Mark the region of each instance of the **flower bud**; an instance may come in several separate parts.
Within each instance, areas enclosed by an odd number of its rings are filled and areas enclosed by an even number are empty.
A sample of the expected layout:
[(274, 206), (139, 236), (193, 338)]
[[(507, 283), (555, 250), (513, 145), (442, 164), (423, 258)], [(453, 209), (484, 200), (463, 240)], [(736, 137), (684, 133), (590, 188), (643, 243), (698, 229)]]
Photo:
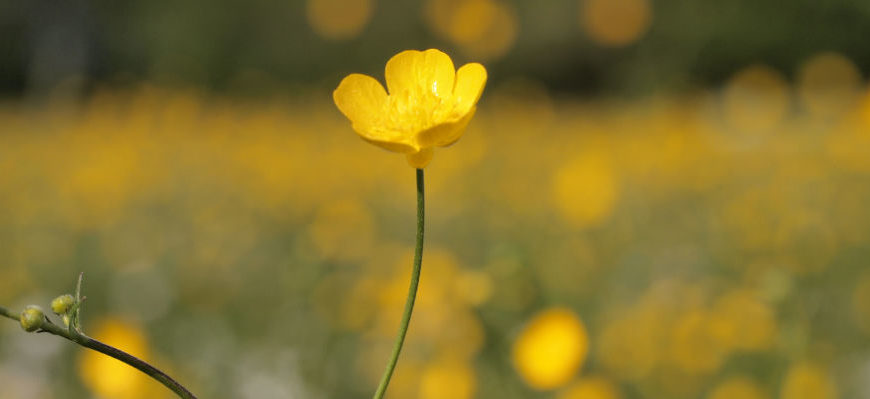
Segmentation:
[(54, 313), (58, 315), (63, 315), (67, 313), (72, 307), (75, 301), (72, 295), (66, 294), (58, 297), (54, 299), (51, 303), (51, 308)]
[(28, 305), (21, 314), (20, 319), (20, 323), (23, 329), (28, 332), (33, 332), (41, 328), (46, 319), (43, 310), (39, 306), (33, 305)]

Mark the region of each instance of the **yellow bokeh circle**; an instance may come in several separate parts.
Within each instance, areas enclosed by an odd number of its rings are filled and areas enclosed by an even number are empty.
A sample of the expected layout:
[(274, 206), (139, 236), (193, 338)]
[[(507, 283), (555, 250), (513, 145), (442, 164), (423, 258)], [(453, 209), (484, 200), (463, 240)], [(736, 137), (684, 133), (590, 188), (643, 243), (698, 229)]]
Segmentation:
[(591, 39), (600, 45), (610, 47), (622, 47), (635, 42), (647, 32), (652, 22), (652, 10), (649, 0), (580, 0), (580, 22), (581, 26)]
[[(151, 380), (139, 371), (119, 361), (94, 351), (83, 351), (79, 361), (79, 374), (85, 386), (100, 397), (118, 399), (144, 399), (153, 397), (156, 382)], [(142, 332), (134, 326), (116, 319), (108, 319), (99, 323), (93, 331), (93, 336), (101, 341), (147, 361), (150, 356), (147, 341)]]
[(834, 399), (838, 397), (838, 391), (836, 386), (830, 375), (826, 370), (815, 364), (807, 362), (794, 364), (789, 370), (782, 384), (780, 399)]
[(636, 381), (647, 378), (660, 365), (664, 350), (662, 321), (667, 316), (660, 309), (650, 308), (630, 312), (607, 323), (599, 334), (597, 348), (597, 355), (606, 370), (623, 380)]
[(775, 310), (762, 301), (750, 292), (743, 290), (735, 290), (725, 294), (716, 301), (712, 311), (711, 330), (719, 344), (729, 349), (752, 351), (758, 351), (770, 348), (776, 340), (777, 327)]
[(752, 65), (737, 72), (729, 81), (724, 89), (722, 101), (724, 118), (730, 126), (740, 131), (750, 131), (769, 130), (781, 123), (785, 117), (790, 106), (790, 98), (788, 85), (781, 73), (765, 65)]
[(436, 362), (428, 366), (423, 371), (420, 383), (420, 399), (442, 399), (446, 398), (455, 399), (470, 399), (474, 397), (476, 390), (476, 377), (473, 369), (467, 362), (452, 360)]
[(602, 377), (588, 377), (577, 381), (558, 394), (557, 399), (621, 399), (622, 396), (618, 388), (614, 383), (607, 379)]
[(364, 204), (359, 201), (347, 199), (343, 199), (324, 203), (317, 211), (313, 221), (308, 227), (308, 233), (314, 248), (321, 257), (327, 259), (336, 259), (345, 261), (362, 259), (371, 251), (377, 236), (375, 223), (370, 212)]
[(495, 16), (498, 12), (499, 4), (492, 0), (469, 0), (461, 3), (452, 14), (452, 18), (450, 18), (450, 28), (447, 33), (452, 40), (459, 44), (469, 44), (484, 39), (486, 33), (487, 27), (493, 25)]
[(373, 0), (307, 0), (307, 19), (313, 30), (322, 37), (335, 40), (349, 39), (359, 35), (371, 18), (373, 7)]
[(588, 152), (565, 164), (556, 171), (553, 182), (553, 194), (557, 208), (568, 223), (578, 227), (595, 227), (608, 220), (613, 212), (619, 194), (616, 174), (610, 160), (603, 154), (599, 152), (588, 151)]
[(692, 310), (680, 316), (675, 322), (671, 335), (671, 354), (674, 364), (683, 371), (690, 374), (708, 374), (713, 372), (721, 366), (725, 358), (727, 348), (718, 343), (710, 328), (710, 316), (707, 312), (700, 310)]
[(565, 308), (553, 308), (539, 313), (526, 325), (514, 343), (512, 355), (514, 366), (525, 383), (538, 390), (549, 390), (563, 386), (576, 374), (586, 357), (589, 345), (587, 332), (582, 322), (573, 311)]
[(853, 62), (841, 54), (828, 52), (815, 55), (804, 63), (799, 70), (797, 81), (798, 96), (802, 105), (811, 115), (819, 117), (833, 117), (846, 111), (856, 104), (862, 83), (860, 72)]
[(768, 399), (769, 397), (757, 383), (746, 377), (739, 376), (732, 377), (715, 386), (708, 395), (706, 399)]
[(512, 5), (504, 1), (498, 0), (429, 0), (425, 6), (426, 19), (432, 29), (437, 33), (459, 46), (462, 52), (468, 56), (480, 60), (491, 60), (499, 58), (505, 55), (513, 45), (516, 39), (519, 25), (516, 11)]

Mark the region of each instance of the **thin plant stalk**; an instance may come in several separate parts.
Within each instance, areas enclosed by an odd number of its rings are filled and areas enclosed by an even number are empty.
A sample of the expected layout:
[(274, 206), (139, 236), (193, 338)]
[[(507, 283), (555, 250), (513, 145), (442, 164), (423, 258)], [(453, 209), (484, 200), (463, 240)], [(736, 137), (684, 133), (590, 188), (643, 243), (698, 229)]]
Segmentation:
[[(183, 399), (196, 399), (195, 395), (167, 374), (146, 362), (130, 354), (92, 338), (74, 328), (65, 328), (53, 323), (47, 318), (36, 332), (46, 332), (66, 339), (79, 345), (106, 355), (121, 361), (132, 367), (137, 369), (159, 382)], [(16, 321), (20, 321), (20, 315), (0, 306), (0, 315)]]
[(398, 361), (408, 329), (416, 298), (420, 276), (421, 269), (424, 237), (424, 217), (425, 213), (424, 186), (424, 174), (423, 169), (416, 169), (417, 207), (417, 221), (416, 244), (411, 279), (407, 299), (392, 353), (377, 390), (374, 395), (374, 399), (382, 399), (386, 391)]

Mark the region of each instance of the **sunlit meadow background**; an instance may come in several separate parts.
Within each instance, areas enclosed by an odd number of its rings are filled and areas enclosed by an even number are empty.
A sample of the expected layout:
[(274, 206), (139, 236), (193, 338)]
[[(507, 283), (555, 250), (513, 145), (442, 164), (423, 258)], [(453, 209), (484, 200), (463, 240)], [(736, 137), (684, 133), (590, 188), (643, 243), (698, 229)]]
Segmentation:
[[(428, 226), (420, 300), (389, 396), (394, 399), (628, 399), (639, 398), (792, 399), (870, 398), (870, 93), (864, 79), (870, 65), (870, 6), (865, 2), (689, 2), (657, 0), (428, 0), (420, 2), (359, 0), (260, 1), (210, 2), (0, 1), (0, 303), (17, 309), (71, 291), (78, 271), (85, 271), (85, 331), (163, 367), (204, 398), (369, 398), (384, 367), (407, 290), (414, 230), (414, 175), (401, 156), (382, 151), (359, 140), (331, 102), (331, 91), (347, 72), (365, 72), (381, 79), (384, 61), (403, 48), (442, 48), (459, 64), (480, 60), (491, 72), (476, 118), (459, 144), (437, 152), (427, 171)], [(123, 365), (49, 336), (27, 334), (10, 321), (0, 324), (0, 399), (169, 398), (168, 391)]]

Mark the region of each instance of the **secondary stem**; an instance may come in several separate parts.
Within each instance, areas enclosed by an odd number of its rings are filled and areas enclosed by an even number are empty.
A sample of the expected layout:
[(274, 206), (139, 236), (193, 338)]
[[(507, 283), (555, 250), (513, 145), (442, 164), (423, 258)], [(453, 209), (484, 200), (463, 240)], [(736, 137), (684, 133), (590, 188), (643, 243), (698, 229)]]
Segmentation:
[(20, 315), (15, 314), (9, 310), (1, 306), (0, 307), (0, 316), (3, 316), (13, 320), (18, 321), (20, 320)]
[(374, 395), (374, 399), (379, 399), (383, 398), (397, 363), (407, 332), (416, 298), (420, 275), (422, 260), (424, 232), (424, 211), (425, 207), (424, 194), (424, 174), (423, 169), (416, 169), (417, 207), (417, 224), (416, 243), (414, 261), (408, 294), (403, 314), (391, 357), (387, 365), (377, 390)]
[[(197, 399), (192, 393), (179, 383), (165, 373), (146, 362), (130, 354), (94, 339), (72, 329), (66, 328), (52, 323), (47, 319), (40, 328), (39, 332), (47, 332), (54, 335), (59, 336), (85, 347), (112, 357), (125, 363), (141, 371), (147, 375), (161, 383), (178, 395), (181, 399)], [(3, 307), (0, 307), (0, 315), (18, 321), (21, 317)]]

